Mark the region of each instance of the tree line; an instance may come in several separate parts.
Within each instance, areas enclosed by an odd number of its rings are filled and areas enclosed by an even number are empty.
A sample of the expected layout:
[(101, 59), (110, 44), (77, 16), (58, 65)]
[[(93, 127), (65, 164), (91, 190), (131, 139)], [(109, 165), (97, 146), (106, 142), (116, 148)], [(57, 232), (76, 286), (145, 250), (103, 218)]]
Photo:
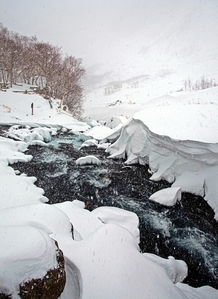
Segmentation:
[(14, 84), (23, 83), (30, 84), (36, 87), (35, 90), (47, 99), (53, 98), (60, 99), (63, 105), (66, 105), (70, 111), (77, 115), (79, 115), (81, 111), (83, 89), (82, 88), (81, 79), (85, 72), (81, 60), (72, 56), (64, 56), (60, 48), (54, 46), (49, 43), (38, 41), (36, 37), (26, 37), (10, 31), (1, 24), (0, 25), (0, 88), (8, 88)]

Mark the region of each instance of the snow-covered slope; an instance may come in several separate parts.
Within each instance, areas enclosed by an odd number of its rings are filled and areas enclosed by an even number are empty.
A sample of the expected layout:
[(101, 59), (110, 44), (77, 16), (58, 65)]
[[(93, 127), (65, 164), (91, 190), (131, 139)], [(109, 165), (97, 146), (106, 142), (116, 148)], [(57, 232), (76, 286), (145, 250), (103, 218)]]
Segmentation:
[[(41, 96), (33, 93), (29, 94), (24, 93), (25, 90), (29, 90), (30, 86), (26, 85), (21, 86), (15, 86), (11, 89), (6, 91), (7, 92), (0, 91), (0, 124), (10, 123), (13, 124), (32, 124), (33, 126), (37, 124), (52, 125), (64, 126), (70, 129), (74, 129), (76, 131), (86, 131), (89, 127), (86, 123), (80, 122), (72, 117), (71, 115), (62, 111), (58, 107), (58, 101), (53, 100), (50, 105), (48, 100), (46, 100)], [(32, 114), (31, 105), (33, 102), (33, 116)]]
[[(215, 87), (202, 90), (174, 92), (170, 94), (162, 94), (163, 90), (157, 86), (153, 85), (148, 85), (148, 89), (150, 88), (153, 94), (152, 96), (147, 96), (146, 88), (130, 89), (126, 88), (108, 96), (103, 95), (103, 90), (98, 90), (95, 98), (94, 94), (89, 99), (90, 103), (86, 102), (86, 114), (94, 118), (103, 119), (110, 125), (112, 118), (121, 116), (132, 117), (142, 120), (151, 130), (159, 134), (167, 135), (177, 139), (187, 139), (208, 142), (218, 142), (218, 87)], [(156, 94), (159, 96), (152, 97)], [(115, 99), (119, 99), (118, 103)]]

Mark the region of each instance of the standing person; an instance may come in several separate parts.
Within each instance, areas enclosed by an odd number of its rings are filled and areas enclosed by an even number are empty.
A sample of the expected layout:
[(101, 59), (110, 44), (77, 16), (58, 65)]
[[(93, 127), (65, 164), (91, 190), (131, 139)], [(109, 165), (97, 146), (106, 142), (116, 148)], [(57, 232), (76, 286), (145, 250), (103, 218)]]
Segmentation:
[(31, 104), (32, 116), (34, 113), (33, 112), (34, 104), (32, 102)]

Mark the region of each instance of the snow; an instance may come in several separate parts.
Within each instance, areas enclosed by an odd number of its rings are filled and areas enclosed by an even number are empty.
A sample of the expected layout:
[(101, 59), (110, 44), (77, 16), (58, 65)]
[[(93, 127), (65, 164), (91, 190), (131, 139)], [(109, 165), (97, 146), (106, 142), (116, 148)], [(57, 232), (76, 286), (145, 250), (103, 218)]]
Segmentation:
[(54, 240), (52, 240), (44, 230), (29, 226), (0, 226), (0, 238), (1, 242), (0, 251), (0, 279), (1, 283), (0, 290), (8, 291), (8, 294), (12, 294), (13, 298), (18, 298), (17, 294), (19, 291), (19, 284), (30, 280), (43, 277), (49, 269), (53, 269), (57, 267), (56, 254), (56, 248)]
[(37, 144), (43, 145), (43, 142), (50, 142), (52, 138), (52, 136), (57, 134), (57, 129), (55, 128), (46, 128), (40, 127), (31, 129), (29, 126), (26, 126), (26, 128), (20, 128), (19, 126), (15, 125), (11, 127), (10, 127), (6, 135), (8, 137), (23, 141), (29, 144), (32, 144), (39, 141), (40, 143)]
[(6, 208), (0, 210), (0, 226), (6, 225), (9, 226), (27, 226), (27, 225), (36, 227), (44, 230), (53, 238), (57, 240), (59, 235), (66, 235), (72, 239), (71, 225), (70, 221), (66, 213), (64, 213), (59, 209), (54, 206), (56, 205), (36, 204), (30, 204), (32, 205), (21, 206)]
[[(206, 286), (202, 288), (192, 288), (187, 285), (175, 282), (181, 282), (187, 274), (186, 264), (171, 257), (166, 260), (150, 254), (141, 254), (138, 245), (139, 241), (138, 218), (134, 213), (115, 208), (102, 207), (90, 212), (84, 209), (84, 203), (77, 201), (48, 205), (43, 190), (35, 186), (36, 178), (29, 177), (14, 170), (8, 165), (19, 161), (27, 162), (33, 157), (25, 155), (28, 145), (35, 142), (41, 145), (49, 141), (58, 128), (70, 129), (74, 132), (85, 131), (90, 127), (83, 122), (78, 122), (69, 116), (51, 109), (46, 101), (37, 95), (27, 95), (15, 93), (11, 90), (0, 94), (0, 119), (2, 123), (34, 125), (34, 129), (27, 127), (22, 128), (13, 126), (10, 130), (11, 136), (20, 141), (10, 140), (4, 137), (0, 137), (0, 262), (0, 273), (1, 287), (13, 293), (13, 297), (17, 297), (19, 283), (30, 279), (43, 277), (48, 270), (57, 266), (55, 257), (56, 251), (54, 242), (51, 238), (55, 239), (64, 254), (67, 276), (67, 283), (60, 299), (78, 298), (115, 299), (149, 298), (156, 299), (198, 299), (202, 298), (213, 299), (217, 297), (217, 290)], [(217, 211), (217, 204), (213, 198), (217, 198), (218, 194), (214, 179), (218, 175), (217, 160), (218, 149), (216, 144), (188, 141), (180, 141), (153, 133), (140, 119), (134, 119), (121, 128), (109, 129), (103, 126), (98, 126), (91, 129), (87, 135), (97, 140), (112, 135), (107, 139), (112, 142), (119, 139), (107, 149), (113, 157), (128, 157), (127, 163), (149, 163), (152, 174), (151, 179), (158, 180), (162, 178), (173, 182), (174, 191), (166, 191), (167, 195), (173, 201), (176, 197), (175, 190), (188, 190), (198, 194), (204, 195), (209, 204)], [(101, 161), (97, 157), (89, 156), (77, 159), (77, 165), (91, 164), (100, 165)], [(156, 225), (161, 225), (167, 231), (168, 224), (164, 218)], [(29, 111), (31, 102), (34, 102), (35, 113), (32, 117)]]
[(132, 212), (117, 208), (113, 207), (99, 207), (92, 211), (92, 213), (104, 223), (107, 224), (115, 224), (124, 228), (128, 230), (132, 235), (135, 239), (137, 244), (139, 244), (140, 240), (139, 231), (138, 226), (139, 228), (139, 220), (136, 214)]
[(119, 136), (118, 139), (106, 150), (111, 154), (110, 158), (127, 158), (126, 164), (130, 164), (139, 163), (143, 165), (149, 164), (152, 174), (150, 179), (156, 181), (164, 179), (173, 184), (172, 187), (180, 187), (182, 192), (191, 192), (203, 196), (208, 203), (213, 209), (215, 213), (215, 219), (218, 219), (218, 204), (217, 200), (218, 194), (218, 189), (215, 178), (218, 176), (218, 145), (213, 143), (206, 143), (186, 140), (182, 141), (173, 139), (167, 136), (162, 136), (154, 133), (141, 121), (137, 119), (133, 119), (118, 132), (108, 137), (108, 140), (114, 140), (115, 136)]
[(101, 161), (96, 157), (92, 155), (88, 155), (88, 156), (78, 158), (76, 161), (76, 164), (80, 166), (89, 165), (99, 165), (97, 166), (101, 165)]
[(176, 202), (181, 200), (181, 188), (179, 187), (173, 187), (169, 188), (166, 188), (158, 191), (152, 194), (149, 199), (151, 200), (159, 203), (166, 206), (172, 206), (176, 204)]
[[(21, 159), (25, 161), (29, 159), (20, 151), (26, 151), (27, 143), (1, 138), (2, 146), (1, 164), (0, 173), (2, 177), (8, 176), (4, 181), (0, 180), (2, 190), (7, 189), (2, 198), (0, 214), (0, 242), (5, 245), (0, 249), (5, 254), (0, 254), (2, 263), (0, 274), (4, 273), (4, 283), (3, 287), (17, 294), (16, 285), (22, 280), (43, 276), (48, 268), (56, 267), (54, 256), (54, 242), (49, 238), (51, 237), (58, 241), (60, 249), (64, 252), (67, 275), (67, 283), (64, 291), (61, 296), (62, 299), (77, 298), (102, 298), (103, 293), (105, 299), (118, 298), (135, 298), (135, 294), (140, 298), (160, 298), (160, 293), (162, 299), (187, 298), (192, 298), (193, 294), (202, 293), (197, 289), (188, 288), (185, 293), (189, 292), (189, 296), (185, 296), (181, 286), (177, 287), (172, 281), (181, 281), (185, 275), (185, 268), (184, 264), (171, 258), (164, 262), (157, 257), (143, 256), (138, 247), (139, 240), (138, 217), (133, 213), (115, 208), (102, 207), (90, 212), (84, 209), (84, 203), (78, 201), (68, 202), (52, 205), (47, 205), (39, 199), (42, 194), (42, 190), (34, 185), (36, 178), (29, 178), (24, 175), (16, 175), (12, 168), (8, 167), (8, 162)], [(209, 288), (207, 299), (213, 298), (215, 290)], [(10, 264), (5, 256), (8, 252), (5, 247), (10, 248)], [(71, 231), (71, 225), (73, 225), (73, 237)], [(4, 240), (7, 235), (7, 242)]]
[(169, 277), (173, 283), (181, 282), (187, 277), (188, 273), (188, 269), (187, 265), (184, 261), (180, 260), (176, 260), (174, 257), (170, 256), (166, 259), (160, 257), (154, 254), (148, 253), (144, 253), (143, 256), (147, 258), (156, 263), (165, 269), (166, 273)]
[(178, 283), (177, 286), (184, 294), (188, 299), (201, 299), (205, 298), (216, 299), (217, 297), (217, 290), (216, 290), (209, 286), (205, 286), (197, 288), (194, 288), (187, 285), (183, 283)]
[(89, 139), (85, 141), (81, 146), (81, 148), (86, 147), (93, 146), (97, 146), (98, 145), (98, 141), (94, 139)]
[(82, 299), (91, 298), (99, 299), (103, 297), (106, 299), (117, 298), (135, 298), (136, 293), (138, 298), (146, 298), (146, 296), (153, 299), (160, 298), (160, 294), (163, 299), (184, 298), (183, 293), (179, 291), (170, 280), (163, 269), (158, 265), (143, 257), (138, 248), (134, 238), (127, 230), (112, 224), (105, 224), (102, 228), (98, 229), (94, 235), (88, 239), (75, 243), (66, 242), (65, 244), (61, 243), (65, 248), (64, 252), (68, 259), (71, 260), (80, 271), (80, 275), (82, 282)]
[[(14, 124), (29, 125), (32, 127), (39, 126), (43, 126), (64, 127), (73, 131), (74, 132), (81, 132), (85, 131), (91, 127), (88, 124), (77, 120), (67, 113), (62, 111), (58, 108), (58, 101), (54, 100), (52, 101), (53, 108), (50, 107), (49, 101), (44, 99), (42, 96), (35, 94), (24, 94), (23, 92), (29, 88), (29, 86), (15, 86), (6, 92), (1, 92), (0, 99), (0, 124), (7, 124), (12, 125)], [(34, 105), (34, 115), (31, 115), (31, 103), (35, 104)], [(14, 92), (18, 90), (21, 92)]]
[[(218, 124), (218, 87), (215, 87), (202, 90), (186, 91), (176, 91), (177, 87), (172, 87), (175, 85), (169, 85), (162, 79), (162, 84), (168, 88), (173, 88), (173, 91), (164, 90), (160, 87), (158, 82), (153, 82), (141, 83), (142, 87), (132, 89), (124, 86), (122, 90), (112, 95), (106, 96), (100, 94), (94, 95), (94, 103), (91, 102), (90, 107), (91, 111), (85, 113), (89, 113), (91, 117), (104, 120), (109, 125), (114, 116), (119, 116), (132, 118), (142, 120), (149, 128), (153, 132), (162, 135), (166, 135), (175, 139), (186, 140), (193, 140), (211, 143), (218, 142), (218, 134), (217, 130)], [(114, 98), (120, 98), (123, 103), (118, 106), (108, 106)], [(152, 90), (147, 97), (148, 88), (152, 88)], [(135, 104), (129, 104), (130, 97)], [(99, 105), (99, 108), (93, 109), (93, 105)], [(87, 102), (87, 109), (89, 109), (89, 103)], [(102, 135), (102, 140), (106, 137)], [(127, 118), (123, 123), (127, 122)], [(91, 95), (90, 102), (92, 97)]]
[(89, 237), (90, 235), (94, 234), (96, 230), (102, 226), (102, 222), (93, 214), (87, 210), (83, 209), (80, 205), (78, 208), (78, 204), (73, 202), (66, 201), (66, 202), (55, 204), (56, 207), (62, 211), (68, 216), (70, 221), (73, 225), (74, 230), (80, 235), (81, 239), (85, 239)]
[(104, 139), (106, 136), (110, 135), (113, 131), (113, 130), (106, 126), (100, 125), (98, 126), (96, 126), (88, 130), (84, 133), (85, 135), (94, 138), (92, 139), (100, 140)]

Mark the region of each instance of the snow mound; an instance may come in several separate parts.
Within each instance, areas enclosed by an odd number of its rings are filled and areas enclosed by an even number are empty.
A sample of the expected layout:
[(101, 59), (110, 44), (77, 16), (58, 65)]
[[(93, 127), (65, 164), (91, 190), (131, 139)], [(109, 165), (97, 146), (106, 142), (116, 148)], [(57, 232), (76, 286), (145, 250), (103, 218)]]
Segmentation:
[(57, 133), (57, 129), (53, 128), (40, 127), (31, 129), (27, 125), (26, 128), (19, 128), (21, 127), (17, 125), (13, 125), (15, 126), (10, 127), (8, 131), (7, 136), (8, 137), (20, 140), (25, 142), (29, 144), (33, 144), (34, 141), (46, 142), (50, 142), (52, 137), (50, 136), (58, 134)]
[(168, 257), (168, 259), (165, 259), (158, 256), (154, 254), (148, 253), (144, 253), (143, 256), (159, 265), (163, 268), (164, 268), (167, 274), (173, 283), (181, 282), (187, 277), (188, 273), (188, 269), (187, 265), (184, 261), (180, 260), (175, 260), (175, 258), (171, 256)]
[(159, 299), (161, 295), (161, 299), (185, 299), (184, 295), (171, 281), (162, 267), (146, 258), (139, 252), (138, 247), (133, 236), (125, 229), (119, 226), (111, 224), (105, 224), (87, 239), (79, 242), (74, 241), (70, 242), (63, 240), (60, 247), (64, 249), (66, 257), (71, 260), (80, 272), (83, 299), (93, 298), (98, 299), (106, 299), (117, 298), (121, 299), (128, 298), (146, 298)]
[(1, 294), (1, 288), (13, 294), (17, 298), (16, 294), (20, 283), (29, 281), (34, 278), (42, 278), (48, 270), (57, 267), (56, 252), (56, 248), (54, 240), (51, 239), (45, 231), (33, 227), (21, 226), (16, 227), (14, 226), (0, 226), (0, 265), (1, 263), (0, 272), (0, 279), (1, 283), (0, 290)]
[(97, 157), (90, 155), (87, 156), (78, 158), (76, 161), (76, 164), (80, 166), (87, 165), (99, 165), (97, 166), (101, 165), (101, 162)]
[(20, 226), (27, 225), (36, 227), (44, 230), (49, 234), (55, 239), (58, 240), (58, 235), (66, 235), (72, 238), (71, 226), (70, 221), (66, 214), (59, 209), (58, 209), (53, 205), (35, 204), (26, 206), (12, 207), (9, 209), (4, 209), (0, 210), (0, 226), (6, 225), (9, 226)]
[(177, 187), (173, 187), (169, 188), (166, 188), (158, 191), (152, 194), (149, 199), (151, 200), (159, 203), (166, 206), (172, 206), (176, 204), (176, 202), (181, 200), (181, 188)]
[(149, 164), (152, 173), (151, 180), (157, 181), (163, 179), (173, 184), (172, 187), (180, 187), (182, 192), (189, 192), (203, 196), (208, 203), (213, 209), (215, 213), (215, 219), (218, 219), (218, 186), (215, 179), (218, 175), (218, 144), (212, 144), (194, 141), (183, 141), (175, 140), (169, 137), (156, 134), (150, 131), (148, 127), (140, 120), (133, 119), (117, 133), (108, 137), (108, 140), (113, 140), (118, 135), (118, 139), (106, 150), (111, 154), (111, 158), (124, 158), (127, 156), (126, 164), (131, 164), (138, 163), (144, 165)]
[(124, 228), (128, 230), (132, 235), (135, 239), (137, 244), (139, 244), (140, 240), (139, 231), (138, 226), (139, 228), (139, 221), (138, 217), (135, 213), (118, 208), (112, 207), (99, 207), (92, 211), (92, 213), (104, 223), (107, 224), (115, 224)]
[(70, 222), (73, 224), (74, 230), (78, 233), (81, 238), (81, 239), (85, 239), (89, 237), (90, 235), (94, 234), (96, 230), (103, 226), (102, 222), (97, 218), (97, 217), (87, 210), (83, 209), (81, 205), (78, 208), (78, 203), (77, 203), (66, 201), (66, 202), (55, 204), (55, 207), (59, 209), (65, 213), (69, 218)]

